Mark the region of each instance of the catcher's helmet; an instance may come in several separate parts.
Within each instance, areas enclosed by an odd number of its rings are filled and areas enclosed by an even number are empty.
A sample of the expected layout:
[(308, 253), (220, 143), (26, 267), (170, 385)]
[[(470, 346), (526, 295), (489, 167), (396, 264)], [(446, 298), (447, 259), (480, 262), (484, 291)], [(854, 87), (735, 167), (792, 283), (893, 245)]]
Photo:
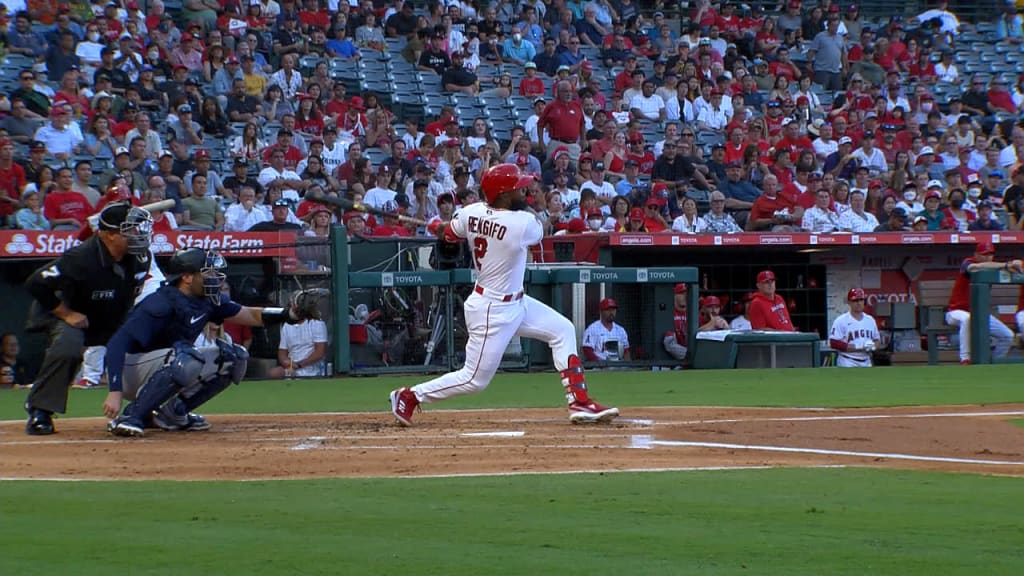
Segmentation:
[(848, 292), (847, 297), (847, 301), (866, 300), (866, 296), (864, 291), (860, 288), (851, 288)]
[(223, 257), (215, 251), (206, 251), (200, 248), (188, 248), (175, 251), (168, 263), (166, 269), (167, 283), (173, 283), (186, 273), (200, 273), (203, 278), (204, 293), (210, 300), (216, 304), (220, 302), (220, 289), (227, 275), (223, 272), (227, 265)]
[(534, 180), (533, 176), (523, 174), (515, 164), (503, 163), (492, 167), (485, 172), (481, 179), (480, 188), (483, 195), (489, 204), (502, 194), (517, 189), (528, 187)]

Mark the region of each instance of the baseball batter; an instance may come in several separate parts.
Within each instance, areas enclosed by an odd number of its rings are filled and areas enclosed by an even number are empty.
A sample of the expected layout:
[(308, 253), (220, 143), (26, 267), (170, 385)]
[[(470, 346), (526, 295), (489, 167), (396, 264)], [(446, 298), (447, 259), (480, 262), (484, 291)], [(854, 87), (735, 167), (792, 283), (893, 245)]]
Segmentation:
[[(581, 361), (576, 354), (577, 346), (574, 328), (570, 321), (543, 303), (522, 293), (528, 247), (541, 241), (543, 227), (535, 215), (523, 210), (526, 206), (524, 190), (533, 182), (533, 176), (523, 175), (514, 164), (499, 164), (487, 170), (482, 178), (480, 188), (487, 202), (468, 205), (457, 212), (441, 233), (443, 240), (449, 242), (467, 240), (474, 266), (478, 272), (477, 283), (464, 305), (468, 336), (465, 365), (459, 370), (410, 388), (406, 387), (392, 391), (390, 397), (392, 413), (402, 426), (411, 426), (414, 411), (419, 405), (480, 391), (487, 387), (497, 370), (505, 350), (515, 335), (543, 340), (551, 347), (554, 364), (560, 372), (567, 400), (569, 419), (573, 423), (610, 421), (620, 414), (617, 408), (602, 406), (589, 397)], [(436, 234), (443, 227), (435, 226), (433, 230)]]
[(864, 312), (866, 297), (864, 291), (859, 288), (853, 288), (848, 291), (847, 299), (849, 311), (836, 318), (830, 331), (829, 342), (830, 347), (838, 351), (838, 355), (836, 365), (840, 367), (872, 367), (872, 352), (880, 343), (880, 336), (875, 319), (870, 315)]
[[(981, 270), (1004, 269), (1019, 273), (1022, 269), (1022, 260), (1014, 260), (1006, 263), (994, 261), (995, 247), (991, 242), (982, 242), (976, 245), (974, 256), (967, 258), (962, 262), (960, 270), (953, 287), (945, 318), (947, 324), (959, 327), (959, 358), (962, 365), (970, 364), (970, 278), (971, 272)], [(994, 357), (1001, 357), (1007, 355), (1013, 339), (1013, 332), (996, 317), (990, 314), (990, 339)]]

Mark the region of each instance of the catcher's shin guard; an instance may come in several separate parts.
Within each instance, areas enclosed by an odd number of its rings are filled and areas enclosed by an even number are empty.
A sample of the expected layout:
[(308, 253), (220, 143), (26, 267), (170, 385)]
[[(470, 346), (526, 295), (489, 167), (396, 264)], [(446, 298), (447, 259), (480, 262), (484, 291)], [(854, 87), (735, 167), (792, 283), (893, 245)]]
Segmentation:
[(188, 387), (198, 380), (205, 362), (203, 355), (188, 345), (176, 345), (173, 359), (165, 366), (160, 369), (139, 389), (134, 402), (126, 406), (119, 420), (125, 420), (142, 427), (145, 418), (180, 391)]
[(217, 374), (202, 382), (201, 386), (196, 389), (188, 396), (183, 392), (180, 397), (186, 409), (186, 412), (192, 412), (228, 388), (233, 382), (231, 376), (226, 374)]
[(562, 384), (565, 389), (567, 401), (570, 405), (576, 402), (584, 403), (589, 401), (583, 366), (577, 355), (574, 354), (569, 356), (567, 369), (561, 371)]

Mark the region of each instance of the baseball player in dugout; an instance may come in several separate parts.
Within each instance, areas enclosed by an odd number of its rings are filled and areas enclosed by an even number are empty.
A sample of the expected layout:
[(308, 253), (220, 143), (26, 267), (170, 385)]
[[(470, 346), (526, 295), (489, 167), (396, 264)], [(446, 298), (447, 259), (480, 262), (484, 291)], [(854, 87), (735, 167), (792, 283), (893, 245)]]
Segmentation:
[(29, 435), (46, 435), (55, 433), (52, 414), (66, 412), (69, 389), (82, 361), (84, 347), (104, 345), (123, 322), (137, 294), (141, 291), (151, 264), (150, 241), (152, 218), (147, 211), (125, 202), (109, 204), (100, 212), (96, 234), (33, 273), (26, 282), (27, 288), (41, 309), (41, 314), (32, 314), (31, 320), (36, 328), (45, 327), (49, 329), (49, 340), (40, 371), (25, 402), (28, 415), (26, 431)]
[(700, 316), (700, 325), (697, 331), (706, 331), (725, 330), (729, 329), (729, 324), (727, 320), (721, 316), (721, 301), (717, 296), (709, 295), (702, 300), (702, 308)]
[[(112, 419), (107, 430), (118, 436), (143, 436), (145, 428), (155, 426), (168, 431), (193, 431), (210, 429), (207, 420), (193, 411), (231, 385), (240, 383), (246, 371), (248, 353), (243, 347), (218, 338), (213, 345), (196, 348), (193, 344), (208, 322), (221, 325), (225, 320), (248, 326), (262, 326), (285, 322), (292, 324), (320, 318), (319, 300), (325, 291), (319, 289), (303, 290), (294, 293), (287, 308), (257, 308), (241, 306), (221, 290), (226, 278), (226, 262), (219, 253), (189, 247), (174, 253), (166, 265), (166, 282), (131, 311), (126, 321), (112, 336), (107, 346), (106, 363), (109, 391), (102, 408), (105, 415)], [(131, 402), (121, 410), (124, 399)]]
[(582, 363), (576, 354), (577, 346), (574, 327), (569, 320), (545, 304), (523, 293), (523, 282), (528, 248), (542, 240), (543, 227), (537, 216), (527, 210), (525, 191), (534, 180), (533, 176), (522, 174), (514, 164), (498, 164), (486, 170), (481, 179), (480, 188), (486, 202), (470, 204), (457, 211), (450, 222), (433, 224), (430, 231), (451, 244), (467, 239), (477, 276), (477, 284), (463, 306), (469, 336), (465, 351), (466, 363), (461, 369), (421, 384), (392, 391), (390, 397), (392, 413), (402, 426), (411, 426), (415, 409), (421, 405), (483, 390), (490, 383), (513, 336), (520, 336), (542, 340), (550, 346), (554, 363), (561, 376), (570, 421), (574, 423), (610, 421), (620, 414), (617, 408), (602, 406), (589, 396)]
[(683, 283), (678, 283), (674, 286), (673, 313), (674, 331), (665, 333), (663, 340), (663, 344), (667, 353), (677, 360), (685, 360), (687, 352), (688, 331), (687, 316), (687, 286)]
[(795, 331), (794, 327), (790, 318), (785, 300), (775, 292), (776, 280), (774, 273), (768, 269), (759, 273), (757, 277), (757, 290), (750, 304), (748, 311), (751, 328), (757, 330)]
[[(1022, 273), (1022, 261), (1017, 259), (1006, 262), (994, 262), (996, 248), (991, 242), (982, 242), (976, 245), (974, 255), (963, 260), (953, 287), (945, 317), (946, 324), (959, 327), (959, 356), (961, 364), (968, 365), (970, 361), (970, 275), (973, 271), (986, 270), (1007, 270), (1018, 273)], [(989, 319), (991, 343), (994, 357), (1006, 356), (1013, 341), (1013, 332), (995, 316), (990, 314)]]
[(872, 353), (880, 344), (880, 336), (875, 319), (869, 314), (865, 312), (866, 295), (861, 288), (851, 288), (847, 295), (848, 311), (836, 318), (832, 325), (829, 337), (829, 346), (833, 349), (838, 351), (836, 365), (840, 367), (872, 367)]
[(591, 324), (585, 329), (583, 339), (583, 348), (584, 358), (588, 361), (612, 362), (624, 360), (631, 361), (631, 352), (627, 333), (624, 327), (615, 322), (617, 314), (617, 302), (610, 298), (605, 298), (599, 302), (599, 319)]

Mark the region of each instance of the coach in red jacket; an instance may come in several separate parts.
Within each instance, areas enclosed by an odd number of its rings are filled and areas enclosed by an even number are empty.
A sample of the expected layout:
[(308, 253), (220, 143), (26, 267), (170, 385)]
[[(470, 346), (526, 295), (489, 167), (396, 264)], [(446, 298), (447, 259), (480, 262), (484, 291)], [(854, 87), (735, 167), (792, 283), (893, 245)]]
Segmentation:
[(748, 314), (752, 329), (757, 330), (795, 331), (788, 312), (787, 306), (783, 298), (775, 293), (775, 277), (773, 271), (765, 270), (759, 273), (757, 277), (757, 292), (751, 301)]

